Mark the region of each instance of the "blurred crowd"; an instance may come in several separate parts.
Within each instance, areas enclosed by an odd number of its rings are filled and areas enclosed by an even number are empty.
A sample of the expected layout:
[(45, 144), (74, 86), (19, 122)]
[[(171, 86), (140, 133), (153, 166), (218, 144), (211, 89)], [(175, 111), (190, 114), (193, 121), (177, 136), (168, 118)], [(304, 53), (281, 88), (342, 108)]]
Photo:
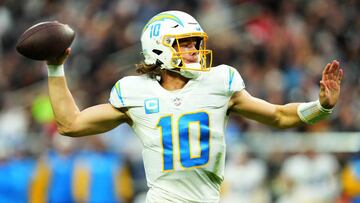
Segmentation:
[[(16, 40), (27, 28), (39, 22), (56, 20), (69, 25), (76, 33), (71, 54), (65, 66), (69, 86), (81, 109), (91, 105), (107, 102), (111, 88), (117, 80), (124, 76), (136, 74), (134, 65), (142, 60), (140, 38), (142, 28), (150, 17), (164, 10), (181, 10), (189, 13), (197, 19), (209, 36), (208, 46), (214, 53), (214, 65), (227, 64), (238, 69), (245, 82), (247, 90), (253, 95), (277, 104), (312, 101), (318, 98), (319, 82), (325, 65), (335, 59), (339, 61), (345, 72), (340, 100), (331, 118), (313, 125), (285, 131), (306, 133), (317, 132), (353, 132), (360, 133), (360, 2), (356, 0), (187, 0), (180, 1), (170, 0), (33, 0), (29, 1), (15, 0), (0, 0), (0, 202), (25, 202), (27, 198), (35, 202), (141, 202), (146, 186), (141, 159), (141, 145), (135, 140), (131, 130), (122, 126), (104, 135), (93, 138), (65, 139), (58, 137), (46, 85), (47, 73), (43, 63), (24, 58), (15, 51)], [(229, 180), (224, 182), (224, 202), (350, 202), (360, 202), (360, 155), (340, 156), (334, 153), (318, 154), (312, 151), (282, 155), (278, 165), (250, 154), (258, 149), (244, 147), (243, 135), (250, 132), (261, 132), (271, 136), (279, 131), (239, 117), (231, 117), (229, 124), (230, 139), (236, 140), (239, 145), (229, 149), (228, 170)]]

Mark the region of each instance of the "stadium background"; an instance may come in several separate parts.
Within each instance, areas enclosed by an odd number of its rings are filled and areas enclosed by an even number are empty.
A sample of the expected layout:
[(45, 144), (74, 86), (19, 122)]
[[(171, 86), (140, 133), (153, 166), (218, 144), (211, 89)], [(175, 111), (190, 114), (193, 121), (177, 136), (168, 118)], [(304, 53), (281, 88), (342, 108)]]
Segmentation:
[[(359, 202), (360, 191), (360, 154), (360, 2), (355, 0), (261, 0), (188, 0), (182, 1), (160, 0), (30, 0), (0, 0), (0, 202), (42, 202), (142, 202), (146, 186), (141, 159), (141, 146), (128, 127), (123, 125), (104, 135), (78, 139), (58, 137), (47, 94), (46, 73), (43, 63), (29, 60), (16, 53), (14, 47), (17, 39), (23, 31), (32, 25), (41, 21), (56, 20), (70, 25), (76, 32), (76, 38), (72, 46), (72, 53), (66, 64), (66, 73), (70, 88), (81, 109), (91, 105), (106, 102), (112, 85), (121, 77), (135, 74), (134, 64), (141, 60), (139, 39), (142, 27), (150, 17), (163, 10), (181, 10), (192, 14), (200, 23), (209, 36), (209, 47), (214, 53), (214, 65), (226, 63), (237, 68), (245, 81), (247, 89), (251, 94), (274, 103), (284, 103), (294, 101), (310, 101), (316, 99), (322, 70), (327, 62), (337, 58), (345, 72), (340, 100), (332, 117), (315, 125), (286, 130), (277, 130), (237, 117), (231, 117), (227, 131), (228, 155), (227, 169), (223, 191), (224, 202), (296, 202), (296, 195), (311, 199), (315, 202)], [(75, 174), (77, 183), (73, 185)], [(89, 175), (92, 182), (86, 181)]]

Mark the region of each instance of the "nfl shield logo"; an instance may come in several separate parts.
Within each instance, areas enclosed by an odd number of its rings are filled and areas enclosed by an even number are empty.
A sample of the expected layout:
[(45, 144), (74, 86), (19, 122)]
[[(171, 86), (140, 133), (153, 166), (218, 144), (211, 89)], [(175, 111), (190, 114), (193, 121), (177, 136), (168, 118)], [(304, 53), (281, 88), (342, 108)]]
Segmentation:
[(182, 99), (178, 97), (176, 97), (172, 99), (173, 104), (176, 106), (180, 106), (182, 102)]

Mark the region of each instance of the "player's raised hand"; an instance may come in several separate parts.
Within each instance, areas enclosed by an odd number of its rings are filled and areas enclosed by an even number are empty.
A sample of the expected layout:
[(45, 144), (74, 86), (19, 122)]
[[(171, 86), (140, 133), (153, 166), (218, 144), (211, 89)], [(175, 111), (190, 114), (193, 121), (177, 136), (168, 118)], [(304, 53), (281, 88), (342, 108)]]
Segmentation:
[(59, 65), (64, 64), (64, 63), (66, 59), (70, 54), (71, 52), (71, 48), (67, 48), (64, 52), (64, 53), (57, 57), (56, 58), (47, 60), (46, 63), (49, 65)]
[(340, 93), (340, 89), (341, 81), (343, 77), (343, 70), (341, 69), (338, 61), (335, 60), (331, 62), (333, 63), (328, 63), (325, 68), (322, 74), (322, 79), (320, 82), (320, 89), (319, 98), (321, 105), (325, 108), (330, 109), (334, 107), (338, 100)]

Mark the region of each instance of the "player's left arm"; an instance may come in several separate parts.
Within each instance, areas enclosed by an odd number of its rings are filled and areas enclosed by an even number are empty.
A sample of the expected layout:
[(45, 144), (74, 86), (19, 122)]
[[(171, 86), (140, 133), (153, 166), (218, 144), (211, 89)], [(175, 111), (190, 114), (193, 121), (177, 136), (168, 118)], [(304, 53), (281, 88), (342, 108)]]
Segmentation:
[(319, 100), (317, 101), (306, 103), (291, 103), (283, 105), (276, 105), (250, 95), (245, 89), (234, 93), (229, 102), (229, 110), (247, 118), (258, 121), (258, 122), (279, 128), (285, 128), (296, 127), (304, 123), (314, 123), (326, 117), (330, 113), (332, 108), (336, 105), (340, 94), (340, 86), (343, 75), (343, 70), (339, 67), (339, 62), (334, 60), (333, 62), (327, 64), (322, 74), (322, 79), (320, 82), (320, 87)]

